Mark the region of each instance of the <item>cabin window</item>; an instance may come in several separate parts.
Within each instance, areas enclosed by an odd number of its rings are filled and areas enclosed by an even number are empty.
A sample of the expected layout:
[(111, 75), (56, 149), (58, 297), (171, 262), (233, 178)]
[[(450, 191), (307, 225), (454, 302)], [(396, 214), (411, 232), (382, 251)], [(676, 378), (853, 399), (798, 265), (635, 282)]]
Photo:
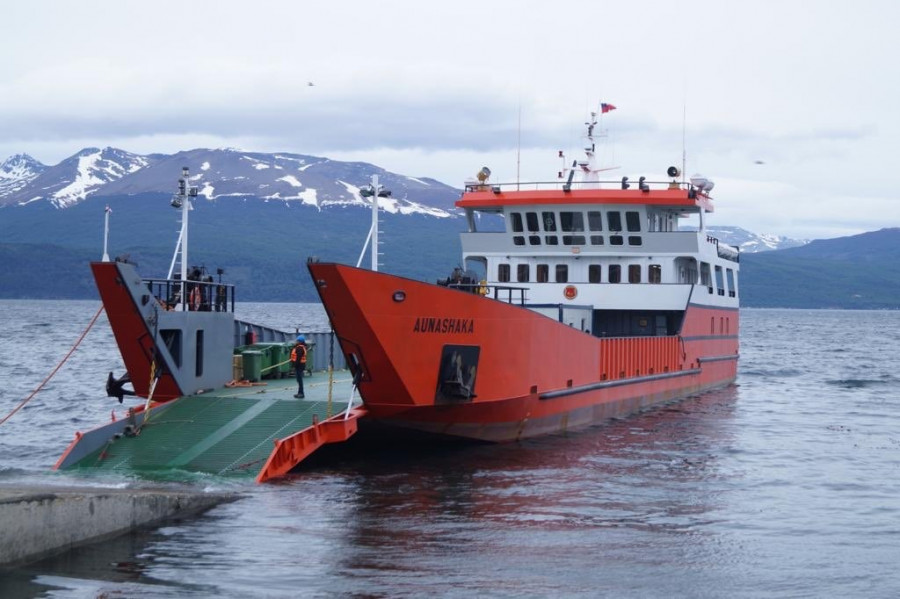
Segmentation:
[(628, 273), (629, 283), (641, 283), (641, 265), (633, 264), (628, 266)]
[(555, 235), (546, 235), (544, 240), (546, 245), (554, 245), (554, 246), (558, 245), (558, 237)]
[(502, 282), (510, 282), (510, 265), (505, 263), (498, 265), (497, 281)]
[(591, 235), (590, 237), (590, 241), (592, 245), (604, 245), (604, 237), (601, 235)]
[(700, 274), (701, 276), (701, 284), (709, 289), (709, 293), (713, 292), (711, 284), (711, 279), (710, 264), (705, 262), (701, 262)]
[(588, 211), (588, 223), (590, 231), (603, 231), (602, 222), (602, 213), (598, 211)]
[(648, 282), (652, 284), (657, 284), (661, 283), (661, 265), (655, 264), (651, 264), (648, 268)]
[(640, 236), (628, 236), (628, 244), (631, 246), (641, 246), (642, 244), (642, 237)]
[(519, 264), (517, 267), (517, 282), (528, 282), (530, 279), (530, 266), (527, 264)]
[(601, 278), (602, 266), (598, 264), (591, 264), (588, 268), (588, 275), (589, 283), (601, 283)]
[(640, 225), (640, 216), (639, 212), (635, 211), (626, 211), (625, 215), (626, 219), (626, 227), (629, 232), (638, 232), (641, 230)]
[(558, 264), (555, 268), (555, 279), (557, 283), (563, 283), (568, 282), (568, 265), (564, 264)]
[(616, 246), (620, 246), (624, 245), (624, 240), (623, 236), (619, 235), (612, 235), (609, 237), (610, 245)]
[(541, 239), (539, 235), (531, 235), (527, 238), (529, 239), (529, 244), (532, 245), (541, 245)]
[(607, 227), (609, 231), (614, 232), (618, 232), (622, 230), (621, 215), (619, 211), (607, 211)]
[(580, 212), (560, 212), (560, 218), (561, 230), (564, 232), (583, 232), (584, 230), (583, 214)]
[(548, 212), (544, 211), (542, 215), (544, 230), (548, 232), (552, 232), (556, 231), (556, 220), (554, 212)]
[(609, 283), (621, 283), (621, 266), (617, 264), (609, 265), (609, 275), (608, 279)]
[(722, 267), (717, 265), (715, 268), (715, 273), (716, 285), (717, 291), (719, 296), (724, 296), (725, 294), (723, 275), (723, 271)]
[(537, 282), (541, 283), (545, 283), (549, 281), (549, 264), (538, 264), (536, 268), (536, 278)]
[(728, 287), (728, 294), (731, 298), (736, 296), (736, 287), (734, 273), (733, 269), (726, 269), (726, 276)]
[(523, 226), (521, 213), (514, 212), (510, 214), (510, 219), (512, 232), (523, 232)]
[(563, 241), (563, 245), (585, 245), (586, 243), (585, 236), (581, 235), (563, 235), (562, 239)]
[(203, 359), (204, 355), (204, 330), (197, 330), (195, 340), (196, 351), (195, 366), (195, 376), (200, 377), (203, 375), (204, 363)]
[(527, 230), (530, 232), (535, 232), (539, 231), (539, 227), (538, 216), (536, 212), (526, 212), (526, 218)]

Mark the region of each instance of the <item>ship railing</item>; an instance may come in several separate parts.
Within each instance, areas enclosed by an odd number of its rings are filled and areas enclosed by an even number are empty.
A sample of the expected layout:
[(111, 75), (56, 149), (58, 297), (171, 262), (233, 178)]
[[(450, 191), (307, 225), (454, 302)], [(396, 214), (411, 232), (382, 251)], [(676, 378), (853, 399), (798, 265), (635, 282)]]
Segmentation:
[(529, 182), (495, 183), (467, 182), (464, 187), (465, 192), (477, 192), (490, 191), (494, 193), (501, 193), (507, 191), (560, 190), (565, 191), (585, 189), (615, 189), (624, 190), (628, 189), (639, 190), (687, 190), (692, 198), (701, 195), (709, 197), (707, 193), (697, 186), (689, 182), (668, 181), (636, 181), (626, 178), (616, 180), (592, 181), (547, 181)]
[(234, 312), (235, 298), (235, 285), (206, 281), (186, 280), (184, 286), (184, 294), (182, 294), (182, 279), (144, 279), (144, 283), (157, 302), (166, 310), (218, 312)]
[(515, 303), (525, 306), (527, 287), (506, 286), (493, 284), (481, 283), (475, 283), (449, 282), (439, 281), (438, 284), (448, 287), (484, 296), (489, 296), (496, 300), (511, 304)]

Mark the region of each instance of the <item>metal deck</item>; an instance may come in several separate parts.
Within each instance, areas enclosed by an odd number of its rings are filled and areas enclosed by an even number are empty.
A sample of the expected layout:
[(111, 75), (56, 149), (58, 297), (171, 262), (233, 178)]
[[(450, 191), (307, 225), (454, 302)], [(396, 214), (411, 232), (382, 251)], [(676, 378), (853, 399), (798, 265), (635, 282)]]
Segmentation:
[(316, 431), (320, 423), (347, 410), (352, 382), (347, 371), (335, 372), (331, 402), (328, 398), (329, 385), (327, 373), (318, 372), (305, 379), (305, 399), (295, 399), (296, 382), (293, 378), (270, 380), (248, 386), (226, 388), (207, 393), (183, 397), (153, 408), (145, 420), (139, 420), (139, 435), (115, 434), (104, 445), (63, 468), (108, 471), (126, 470), (133, 471), (178, 470), (223, 475), (257, 476), (282, 440), (311, 429), (315, 440), (306, 455), (331, 439), (318, 442)]

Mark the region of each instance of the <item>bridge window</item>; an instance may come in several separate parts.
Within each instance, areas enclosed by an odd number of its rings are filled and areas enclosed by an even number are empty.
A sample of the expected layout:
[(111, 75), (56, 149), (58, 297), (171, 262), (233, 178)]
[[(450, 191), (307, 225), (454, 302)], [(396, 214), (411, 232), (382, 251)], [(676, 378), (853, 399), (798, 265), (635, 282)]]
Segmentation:
[(525, 238), (520, 235), (516, 235), (513, 239), (513, 244), (516, 245), (525, 245)]
[(538, 264), (536, 268), (536, 274), (537, 282), (541, 283), (545, 283), (549, 281), (549, 264)]
[(523, 226), (521, 213), (514, 212), (510, 214), (510, 220), (512, 232), (523, 232)]
[(603, 231), (602, 222), (602, 213), (598, 211), (588, 211), (588, 223), (590, 231)]
[(563, 241), (563, 245), (585, 245), (586, 243), (585, 236), (581, 235), (563, 235), (562, 239)]
[(536, 212), (526, 212), (526, 220), (527, 228), (529, 232), (535, 232), (539, 231), (538, 216)]
[(640, 236), (628, 236), (628, 244), (631, 246), (641, 246), (642, 244), (642, 237)]
[(519, 264), (517, 267), (517, 282), (528, 282), (530, 279), (530, 268), (528, 264)]
[(624, 244), (624, 240), (623, 236), (619, 235), (612, 235), (609, 237), (610, 245), (616, 246), (620, 246)]
[(609, 283), (621, 283), (621, 266), (617, 264), (609, 265), (609, 275), (608, 279)]
[(641, 265), (633, 264), (628, 266), (628, 271), (629, 283), (641, 283)]
[(510, 265), (505, 263), (498, 265), (498, 271), (497, 280), (500, 282), (510, 282)]
[(601, 235), (592, 235), (591, 234), (590, 239), (592, 245), (604, 245), (604, 237)]
[(548, 232), (552, 232), (556, 231), (556, 226), (555, 213), (546, 211), (542, 213), (543, 222), (544, 226), (544, 230)]
[(648, 268), (648, 279), (649, 283), (653, 284), (657, 284), (661, 283), (661, 265), (651, 264)]
[(568, 282), (568, 266), (565, 264), (558, 264), (555, 268), (556, 282), (561, 283)]
[(621, 213), (618, 211), (607, 211), (607, 220), (608, 230), (612, 232), (619, 232), (622, 230), (621, 217)]
[(589, 283), (601, 283), (601, 278), (602, 266), (598, 264), (591, 264), (588, 268), (588, 273)]
[(583, 232), (584, 230), (583, 214), (580, 212), (561, 212), (560, 215), (561, 230), (564, 232)]
[(539, 235), (530, 235), (528, 239), (529, 239), (529, 244), (532, 245), (541, 245), (541, 239)]
[(626, 224), (628, 232), (638, 232), (641, 230), (640, 225), (640, 216), (639, 212), (635, 211), (626, 211), (625, 215), (626, 217)]
[(558, 245), (558, 237), (555, 235), (546, 235), (545, 238), (545, 244), (548, 245)]

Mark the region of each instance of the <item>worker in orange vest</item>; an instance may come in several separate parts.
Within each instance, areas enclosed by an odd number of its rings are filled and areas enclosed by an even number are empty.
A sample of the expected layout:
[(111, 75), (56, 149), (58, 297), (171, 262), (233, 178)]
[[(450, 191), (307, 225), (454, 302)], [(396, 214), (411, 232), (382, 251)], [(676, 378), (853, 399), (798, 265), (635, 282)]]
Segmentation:
[(296, 377), (298, 385), (298, 392), (293, 396), (296, 398), (305, 398), (304, 392), (303, 379), (305, 374), (307, 358), (307, 348), (304, 335), (298, 335), (295, 345), (291, 352), (290, 359), (295, 368)]

